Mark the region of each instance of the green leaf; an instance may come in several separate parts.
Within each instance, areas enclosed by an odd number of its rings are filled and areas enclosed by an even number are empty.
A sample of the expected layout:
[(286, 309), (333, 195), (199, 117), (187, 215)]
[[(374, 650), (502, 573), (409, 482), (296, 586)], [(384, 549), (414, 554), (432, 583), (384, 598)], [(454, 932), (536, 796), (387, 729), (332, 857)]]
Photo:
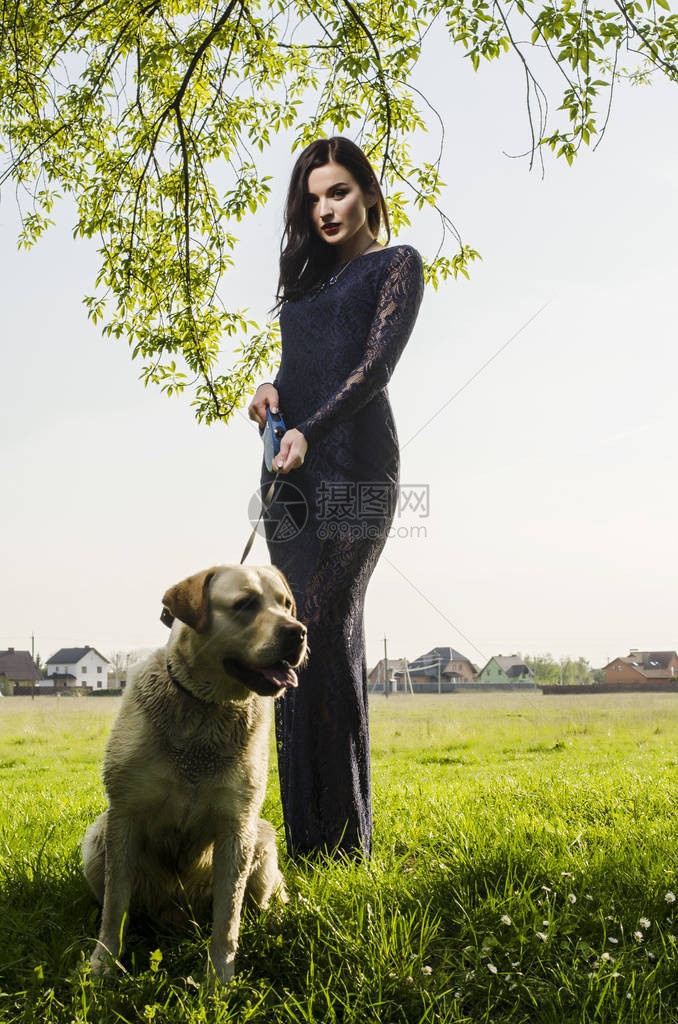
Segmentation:
[[(423, 40), (443, 13), (449, 39), (449, 59), (467, 54), (476, 72), (489, 61), (531, 53), (517, 39), (539, 44), (539, 80), (544, 59), (556, 65), (557, 75), (544, 77), (549, 124), (530, 101), (531, 128), (539, 146), (572, 163), (578, 145), (589, 144), (601, 115), (596, 89), (610, 86), (620, 43), (645, 52), (650, 39), (656, 66), (676, 78), (675, 17), (658, 17), (651, 0), (605, 10), (582, 6), (577, 0), (520, 0), (499, 10), (485, 0), (450, 0), (443, 3), (371, 0), (352, 5), (300, 0), (257, 7), (231, 2), (207, 5), (191, 0), (136, 4), (5, 0), (0, 26), (0, 132), (5, 190), (24, 196), (19, 248), (32, 248), (55, 221), (58, 197), (67, 196), (75, 207), (73, 236), (102, 240), (92, 272), (95, 293), (85, 300), (87, 314), (107, 338), (124, 340), (141, 366), (140, 379), (170, 395), (185, 394), (201, 422), (228, 421), (259, 377), (278, 361), (278, 330), (220, 299), (233, 293), (227, 274), (239, 255), (233, 225), (263, 212), (272, 190), (264, 171), (279, 132), (290, 132), (292, 153), (320, 136), (339, 131), (360, 139), (382, 179), (395, 239), (418, 211), (435, 211), (449, 229), (436, 155), (442, 133), (427, 100), (415, 87)], [(433, 260), (426, 279), (436, 288), (446, 279), (468, 277), (474, 255), (456, 239), (453, 227), (446, 234), (442, 256)], [(262, 281), (260, 308), (267, 309), (275, 282)], [(646, 81), (650, 72), (642, 65), (625, 74), (634, 82)], [(668, 0), (656, 0), (668, 12)]]

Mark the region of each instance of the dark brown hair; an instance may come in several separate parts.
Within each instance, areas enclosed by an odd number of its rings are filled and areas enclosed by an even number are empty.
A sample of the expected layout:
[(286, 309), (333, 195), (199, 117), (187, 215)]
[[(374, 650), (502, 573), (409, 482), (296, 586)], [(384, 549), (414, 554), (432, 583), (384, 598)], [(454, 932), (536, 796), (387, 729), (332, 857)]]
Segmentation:
[(286, 300), (295, 299), (316, 288), (327, 276), (336, 259), (336, 254), (331, 246), (318, 237), (313, 228), (308, 203), (308, 178), (311, 171), (332, 161), (346, 168), (358, 183), (364, 193), (377, 195), (377, 201), (367, 210), (368, 226), (376, 238), (383, 218), (387, 235), (390, 239), (390, 227), (384, 197), (374, 170), (362, 150), (349, 139), (339, 136), (315, 140), (305, 148), (294, 165), (289, 186), (285, 210), (285, 226), (281, 244), (280, 273), (277, 294), (277, 309)]

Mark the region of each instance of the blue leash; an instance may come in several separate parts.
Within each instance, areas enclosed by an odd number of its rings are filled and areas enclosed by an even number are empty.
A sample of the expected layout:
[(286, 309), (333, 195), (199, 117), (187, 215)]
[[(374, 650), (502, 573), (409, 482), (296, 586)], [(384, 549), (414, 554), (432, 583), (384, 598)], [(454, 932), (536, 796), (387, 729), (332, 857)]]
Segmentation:
[[(286, 430), (285, 424), (281, 413), (272, 414), (267, 405), (267, 424), (260, 431), (264, 445), (264, 459), (266, 467), (269, 471), (273, 471), (274, 461), (280, 450), (280, 441)], [(262, 505), (259, 515), (245, 547), (240, 563), (244, 562), (251, 549), (262, 517), (272, 504), (274, 497), (275, 488), (280, 470), (276, 469), (274, 478), (262, 500)]]

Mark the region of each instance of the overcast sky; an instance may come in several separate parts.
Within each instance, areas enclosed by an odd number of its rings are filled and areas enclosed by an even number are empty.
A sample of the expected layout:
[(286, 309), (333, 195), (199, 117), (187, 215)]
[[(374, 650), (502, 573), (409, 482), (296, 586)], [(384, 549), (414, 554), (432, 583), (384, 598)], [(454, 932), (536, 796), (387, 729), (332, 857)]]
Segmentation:
[[(572, 166), (548, 158), (545, 177), (503, 154), (523, 150), (528, 138), (520, 73), (514, 64), (473, 73), (456, 53), (441, 69), (432, 54), (419, 80), (436, 102), (446, 124), (445, 205), (466, 241), (482, 253), (469, 281), (449, 282), (427, 292), (418, 323), (389, 388), (402, 448), (401, 483), (429, 487), (430, 515), (402, 514), (372, 579), (366, 605), (369, 666), (381, 656), (386, 634), (390, 656), (414, 658), (435, 645), (452, 645), (481, 666), (493, 654), (542, 653), (588, 657), (596, 667), (629, 648), (678, 648), (675, 609), (678, 485), (675, 469), (676, 399), (676, 236), (678, 141), (675, 131), (678, 91), (661, 81), (651, 88), (619, 88), (607, 136), (594, 154), (588, 151)], [(242, 412), (227, 425), (197, 426), (188, 401), (143, 388), (125, 341), (104, 340), (87, 318), (80, 299), (92, 290), (98, 260), (92, 245), (71, 238), (72, 216), (64, 204), (55, 227), (31, 253), (16, 252), (17, 216), (12, 191), (5, 188), (0, 205), (3, 484), (1, 510), (0, 648), (30, 649), (31, 633), (44, 660), (62, 646), (91, 644), (103, 652), (161, 645), (168, 635), (158, 619), (162, 593), (178, 579), (215, 563), (238, 562), (249, 531), (248, 502), (259, 481), (259, 433)], [(263, 319), (275, 287), (283, 195), (293, 161), (282, 141), (266, 159), (276, 176), (268, 209), (237, 229), (242, 240), (237, 269), (222, 282), (225, 301)], [(417, 216), (401, 237), (430, 257), (438, 246), (435, 222)], [(265, 541), (257, 538), (249, 563), (268, 563)]]

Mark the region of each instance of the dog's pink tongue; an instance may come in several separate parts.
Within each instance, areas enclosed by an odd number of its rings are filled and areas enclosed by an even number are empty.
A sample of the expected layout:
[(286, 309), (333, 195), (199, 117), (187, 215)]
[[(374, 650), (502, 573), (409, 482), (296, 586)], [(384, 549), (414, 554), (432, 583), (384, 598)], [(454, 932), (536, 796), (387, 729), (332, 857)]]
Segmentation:
[(296, 688), (298, 685), (298, 680), (296, 672), (289, 666), (287, 667), (275, 667), (265, 668), (260, 670), (266, 679), (271, 682), (280, 687), (289, 688)]

